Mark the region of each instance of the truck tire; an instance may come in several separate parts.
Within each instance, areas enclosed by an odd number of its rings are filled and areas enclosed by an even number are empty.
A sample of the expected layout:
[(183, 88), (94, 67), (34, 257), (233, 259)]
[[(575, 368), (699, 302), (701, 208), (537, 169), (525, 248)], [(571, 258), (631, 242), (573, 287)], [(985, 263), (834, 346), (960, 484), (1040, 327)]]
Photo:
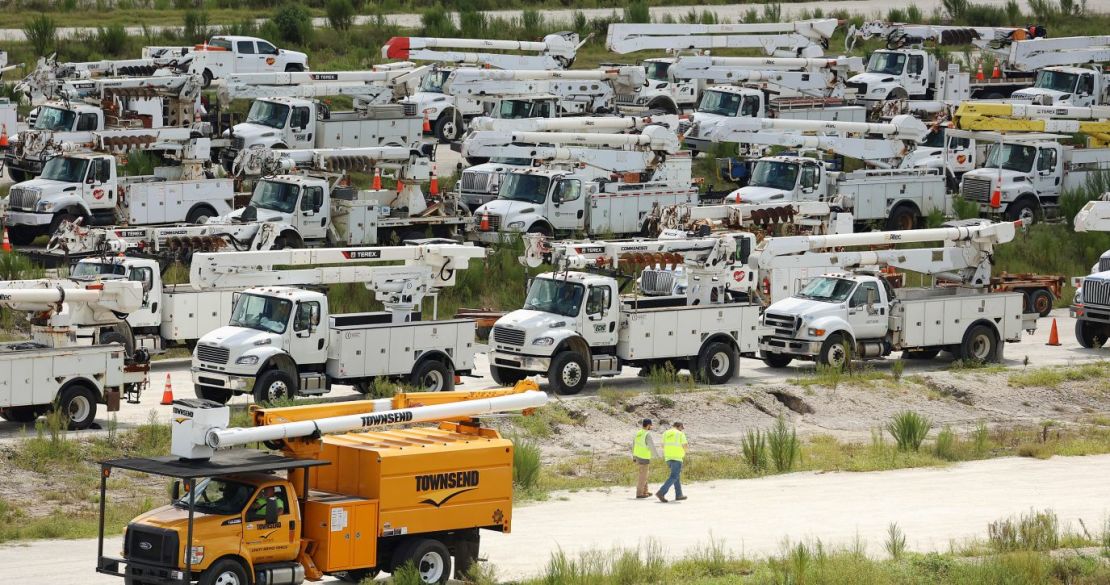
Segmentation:
[(186, 217), (186, 223), (193, 224), (199, 224), (217, 215), (215, 211), (212, 207), (205, 205), (199, 205), (190, 210)]
[(200, 399), (213, 401), (222, 404), (226, 404), (231, 399), (232, 395), (231, 391), (221, 388), (211, 386), (195, 385), (194, 389), (196, 397)]
[(256, 378), (253, 393), (254, 399), (257, 404), (271, 403), (276, 400), (293, 398), (297, 389), (297, 383), (288, 373), (280, 369), (273, 369), (265, 372)]
[(1019, 219), (1025, 219), (1027, 226), (1035, 223), (1039, 212), (1038, 207), (1034, 200), (1029, 197), (1025, 197), (1016, 201), (1008, 206), (1005, 213), (1006, 218), (1010, 221), (1016, 221)]
[(940, 349), (934, 348), (929, 349), (905, 350), (902, 354), (903, 359), (928, 360), (935, 359), (940, 352)]
[(1041, 317), (1046, 317), (1051, 313), (1055, 301), (1054, 297), (1050, 291), (1043, 288), (1030, 290), (1026, 296), (1028, 310), (1036, 313)]
[(304, 66), (300, 64), (291, 63), (286, 65), (285, 72), (304, 72)]
[(8, 226), (9, 240), (13, 245), (22, 246), (30, 245), (42, 233), (41, 229), (31, 226), (15, 225), (17, 226)]
[(528, 373), (520, 370), (509, 368), (490, 365), (490, 374), (496, 384), (503, 386), (513, 386), (518, 382), (528, 377)]
[(527, 233), (532, 234), (539, 234), (543, 235), (547, 238), (553, 237), (553, 232), (552, 228), (548, 225), (543, 223), (536, 223), (528, 228)]
[(1075, 335), (1078, 342), (1082, 347), (1089, 349), (1097, 349), (1103, 347), (1110, 336), (1110, 325), (1083, 320), (1076, 320)]
[(791, 363), (793, 358), (791, 356), (783, 354), (767, 352), (761, 352), (761, 359), (768, 367), (775, 368), (785, 368)]
[(70, 385), (61, 391), (58, 398), (56, 408), (67, 416), (69, 430), (81, 430), (89, 428), (95, 420), (97, 409), (97, 401), (95, 392), (84, 383), (78, 382)]
[(301, 249), (305, 247), (303, 240), (299, 235), (293, 232), (288, 232), (280, 235), (274, 240), (273, 250), (294, 249)]
[(221, 559), (215, 563), (201, 575), (197, 585), (250, 585), (246, 573), (241, 564), (234, 560), (230, 559)]
[(134, 340), (130, 339), (121, 332), (114, 330), (102, 330), (99, 336), (99, 343), (105, 345), (113, 343), (117, 343), (124, 347), (125, 353), (130, 358), (134, 352)]
[(909, 205), (897, 205), (891, 212), (886, 221), (886, 231), (907, 230), (914, 229), (918, 224), (919, 220), (918, 215), (913, 207)]
[(202, 73), (202, 86), (206, 89), (210, 87), (214, 78), (214, 76), (209, 69), (205, 69)]
[(427, 359), (418, 364), (411, 374), (410, 383), (419, 391), (431, 392), (450, 391), (454, 389), (454, 374), (448, 366), (439, 360)]
[(548, 374), (548, 379), (554, 393), (564, 395), (575, 395), (582, 391), (588, 379), (588, 367), (586, 359), (577, 352), (570, 350), (564, 350), (553, 357)]
[(834, 333), (827, 338), (823, 343), (817, 359), (818, 364), (838, 369), (842, 369), (846, 367), (850, 359), (846, 338), (841, 333)]
[(703, 347), (696, 358), (693, 370), (698, 380), (703, 380), (715, 385), (727, 383), (735, 374), (738, 357), (735, 349), (732, 345), (722, 342), (711, 342)]
[(676, 104), (672, 101), (668, 99), (656, 99), (649, 103), (647, 107), (650, 115), (676, 115), (680, 113)]
[(29, 173), (21, 169), (12, 168), (10, 166), (6, 168), (7, 175), (13, 183), (18, 183), (26, 181), (31, 178)]
[(958, 358), (965, 361), (984, 362), (993, 362), (998, 360), (998, 343), (994, 331), (989, 326), (982, 324), (977, 324), (968, 329), (965, 333), (962, 341), (958, 347)]
[(395, 571), (407, 563), (411, 563), (418, 573), (422, 584), (437, 585), (445, 583), (452, 577), (451, 558), (449, 551), (445, 545), (436, 539), (416, 539), (398, 548), (394, 555), (391, 571)]
[(440, 143), (449, 143), (458, 140), (462, 132), (463, 121), (461, 116), (456, 110), (452, 110), (449, 114), (441, 115), (437, 120), (434, 126), (433, 131), (436, 138)]
[(35, 422), (40, 415), (40, 409), (33, 406), (21, 406), (17, 407), (9, 407), (0, 409), (0, 418), (15, 423), (26, 424)]
[(71, 222), (77, 219), (76, 215), (66, 212), (60, 212), (55, 214), (50, 223), (47, 232), (47, 236), (54, 236), (58, 231), (64, 222)]

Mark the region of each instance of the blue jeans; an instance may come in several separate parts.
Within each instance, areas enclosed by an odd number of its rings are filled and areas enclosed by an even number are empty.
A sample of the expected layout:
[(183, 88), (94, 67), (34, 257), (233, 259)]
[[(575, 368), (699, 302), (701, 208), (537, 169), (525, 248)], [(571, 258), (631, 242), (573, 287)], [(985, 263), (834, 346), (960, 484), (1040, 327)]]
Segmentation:
[(660, 488), (658, 494), (666, 495), (673, 484), (676, 497), (683, 497), (682, 488), (680, 479), (683, 463), (682, 461), (674, 460), (667, 460), (666, 462), (670, 470), (670, 474), (665, 482)]

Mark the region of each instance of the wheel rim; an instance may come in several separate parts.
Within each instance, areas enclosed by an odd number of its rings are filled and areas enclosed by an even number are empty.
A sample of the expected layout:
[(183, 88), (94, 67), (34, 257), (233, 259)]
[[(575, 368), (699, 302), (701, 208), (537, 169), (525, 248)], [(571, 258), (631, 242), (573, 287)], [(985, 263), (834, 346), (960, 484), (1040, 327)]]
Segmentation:
[(78, 396), (69, 402), (67, 410), (67, 414), (70, 420), (76, 422), (84, 421), (89, 416), (91, 409), (91, 405), (87, 397), (83, 396)]
[(1034, 210), (1029, 207), (1025, 207), (1018, 213), (1018, 219), (1022, 220), (1025, 225), (1031, 224), (1035, 218)]
[(454, 140), (457, 136), (457, 129), (456, 125), (453, 121), (449, 121), (444, 124), (442, 133), (444, 138), (447, 140)]
[(562, 370), (561, 377), (562, 381), (565, 386), (572, 387), (577, 385), (581, 381), (583, 372), (581, 366), (575, 362), (567, 363)]
[(443, 373), (437, 370), (426, 372), (422, 379), (422, 386), (425, 391), (440, 391), (445, 387)]
[(283, 381), (278, 381), (271, 383), (267, 389), (266, 396), (267, 400), (271, 402), (288, 394), (288, 385)]
[(419, 566), (419, 570), (423, 583), (437, 583), (442, 577), (444, 572), (445, 564), (443, 557), (439, 554), (435, 552), (428, 552), (420, 558)]
[(846, 360), (846, 351), (842, 343), (838, 343), (833, 345), (828, 353), (828, 365), (835, 367), (839, 367), (843, 366)]
[(709, 365), (709, 369), (712, 375), (716, 377), (722, 377), (728, 375), (731, 369), (731, 360), (729, 355), (723, 351), (719, 351), (712, 355)]
[(1034, 301), (1034, 310), (1038, 313), (1043, 314), (1047, 313), (1050, 309), (1050, 303), (1048, 298), (1042, 295), (1038, 295)]
[(214, 581), (214, 585), (240, 585), (240, 581), (238, 577), (234, 572), (229, 570), (230, 571), (225, 571), (219, 574)]
[(981, 333), (974, 336), (971, 341), (970, 352), (972, 358), (979, 361), (985, 361), (990, 355), (990, 351), (992, 343), (991, 337), (985, 333)]

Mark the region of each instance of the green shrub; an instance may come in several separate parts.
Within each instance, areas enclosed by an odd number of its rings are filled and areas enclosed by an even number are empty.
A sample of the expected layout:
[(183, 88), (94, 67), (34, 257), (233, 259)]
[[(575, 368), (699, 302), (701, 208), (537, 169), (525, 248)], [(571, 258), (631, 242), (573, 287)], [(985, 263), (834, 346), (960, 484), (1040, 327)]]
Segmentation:
[(57, 25), (54, 19), (44, 14), (41, 14), (29, 20), (24, 25), (23, 31), (27, 40), (31, 45), (36, 56), (46, 56), (51, 52), (56, 50), (57, 44)]
[(522, 38), (526, 40), (539, 39), (544, 35), (546, 25), (542, 13), (534, 9), (524, 9), (521, 14), (521, 20)]
[(885, 545), (886, 550), (893, 560), (900, 560), (906, 550), (906, 536), (896, 522), (893, 522), (888, 525), (887, 538)]
[(945, 426), (937, 435), (934, 447), (934, 452), (937, 457), (945, 460), (952, 461), (959, 459), (958, 449), (959, 443), (957, 436), (952, 430), (950, 426)]
[(326, 7), (327, 18), (330, 26), (337, 31), (348, 31), (354, 22), (355, 8), (350, 0), (328, 0)]
[(484, 13), (480, 11), (474, 2), (470, 1), (460, 1), (456, 6), (458, 11), (460, 27), (460, 32), (463, 37), (480, 38), (486, 36), (487, 30), (489, 23)]
[(441, 5), (437, 5), (424, 11), (421, 17), (422, 35), (430, 37), (450, 37), (455, 35), (456, 31), (448, 14)]
[(513, 473), (514, 485), (526, 491), (534, 488), (537, 484), (540, 476), (541, 462), (541, 454), (537, 443), (531, 440), (520, 437), (513, 437), (514, 448), (513, 453)]
[(646, 1), (642, 0), (634, 0), (624, 7), (624, 22), (629, 23), (651, 23), (650, 9)]
[(765, 471), (768, 466), (767, 442), (763, 433), (758, 430), (748, 430), (742, 440), (742, 453), (744, 460), (754, 471), (759, 472)]
[(1058, 548), (1060, 538), (1059, 521), (1054, 512), (1048, 511), (1041, 512), (1035, 511), (1027, 515), (1021, 515), (1018, 519), (1009, 518), (990, 523), (988, 527), (988, 537), (990, 545), (998, 552), (1027, 551), (1049, 551)]
[(190, 10), (183, 15), (183, 24), (182, 35), (185, 42), (192, 43), (201, 43), (207, 40), (209, 24), (207, 12)]
[(792, 427), (788, 427), (784, 417), (780, 416), (771, 430), (767, 431), (766, 437), (769, 450), (770, 458), (776, 471), (780, 473), (791, 471), (800, 457), (800, 442), (796, 435), (796, 430)]
[(310, 41), (313, 33), (311, 14), (305, 6), (295, 3), (287, 3), (278, 9), (271, 20), (278, 35), (279, 40), (286, 43), (302, 45)]
[(918, 451), (922, 443), (933, 426), (931, 420), (912, 411), (907, 410), (897, 414), (887, 426), (887, 430), (895, 440), (899, 450), (906, 451)]

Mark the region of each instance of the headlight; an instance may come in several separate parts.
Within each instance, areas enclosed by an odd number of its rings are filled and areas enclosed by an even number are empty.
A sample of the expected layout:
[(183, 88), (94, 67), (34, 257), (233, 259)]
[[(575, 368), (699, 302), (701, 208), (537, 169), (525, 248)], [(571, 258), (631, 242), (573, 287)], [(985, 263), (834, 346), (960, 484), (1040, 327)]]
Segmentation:
[(237, 358), (235, 363), (238, 365), (254, 365), (258, 363), (258, 356), (250, 355)]
[(1083, 301), (1082, 290), (1081, 288), (1077, 289), (1073, 298), (1073, 304), (1078, 305), (1082, 305)]
[(37, 205), (37, 211), (42, 212), (48, 212), (52, 211), (54, 207), (54, 203), (49, 201), (40, 201)]
[(873, 88), (868, 91), (869, 94), (879, 94), (884, 92), (883, 88), (879, 87), (875, 88)]
[(192, 546), (190, 552), (190, 563), (193, 565), (197, 565), (203, 562), (205, 554), (205, 546)]
[(812, 337), (820, 337), (824, 335), (826, 331), (825, 329), (817, 328), (807, 328), (807, 334)]
[(515, 221), (513, 222), (509, 222), (506, 227), (509, 229), (514, 229), (519, 230), (524, 228), (524, 221)]
[(553, 344), (555, 338), (549, 337), (540, 337), (533, 340), (532, 345), (545, 346), (549, 346)]

